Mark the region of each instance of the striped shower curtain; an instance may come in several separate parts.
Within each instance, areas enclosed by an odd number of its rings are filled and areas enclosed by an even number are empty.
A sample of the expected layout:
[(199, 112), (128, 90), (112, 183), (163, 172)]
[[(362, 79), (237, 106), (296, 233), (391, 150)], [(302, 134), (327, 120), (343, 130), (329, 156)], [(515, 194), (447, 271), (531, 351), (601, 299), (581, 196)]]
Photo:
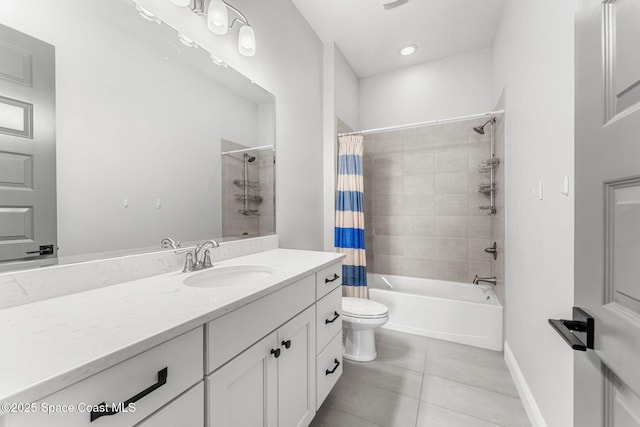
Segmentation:
[(337, 252), (345, 253), (346, 257), (343, 261), (342, 271), (343, 291), (343, 296), (367, 298), (367, 289), (365, 245), (365, 231), (363, 201), (363, 164), (362, 160), (363, 150), (363, 137), (359, 135), (339, 137), (338, 177), (336, 211), (336, 220), (334, 244)]

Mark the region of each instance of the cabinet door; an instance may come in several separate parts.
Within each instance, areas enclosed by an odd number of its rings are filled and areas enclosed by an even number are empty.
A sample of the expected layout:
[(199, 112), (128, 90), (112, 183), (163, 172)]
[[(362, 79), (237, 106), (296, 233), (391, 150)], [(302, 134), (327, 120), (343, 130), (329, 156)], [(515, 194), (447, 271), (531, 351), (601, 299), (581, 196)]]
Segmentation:
[(208, 398), (208, 426), (213, 427), (277, 427), (277, 371), (278, 367), (276, 357), (270, 352), (278, 348), (277, 332), (273, 332), (245, 351), (207, 378)]
[(278, 329), (278, 342), (282, 352), (278, 362), (278, 427), (293, 427), (309, 425), (315, 414), (315, 308), (313, 305)]

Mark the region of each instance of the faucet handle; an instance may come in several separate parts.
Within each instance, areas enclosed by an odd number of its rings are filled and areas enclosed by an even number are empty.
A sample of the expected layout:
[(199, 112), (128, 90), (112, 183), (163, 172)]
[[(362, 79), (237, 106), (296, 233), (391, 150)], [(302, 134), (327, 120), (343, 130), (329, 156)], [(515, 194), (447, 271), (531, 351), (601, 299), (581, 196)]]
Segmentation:
[(183, 273), (190, 272), (194, 271), (194, 260), (193, 255), (190, 251), (186, 256), (185, 263), (184, 267), (182, 271)]
[(204, 255), (203, 267), (204, 269), (212, 267), (211, 253), (210, 249), (206, 249)]

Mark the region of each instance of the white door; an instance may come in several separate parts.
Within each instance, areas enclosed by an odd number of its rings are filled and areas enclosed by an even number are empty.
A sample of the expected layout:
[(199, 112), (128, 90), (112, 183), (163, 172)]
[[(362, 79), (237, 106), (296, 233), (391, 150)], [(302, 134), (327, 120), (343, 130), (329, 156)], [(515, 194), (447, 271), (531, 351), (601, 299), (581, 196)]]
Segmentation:
[(209, 410), (208, 427), (277, 427), (277, 370), (277, 358), (281, 355), (281, 351), (278, 347), (277, 332), (273, 332), (258, 342), (207, 378), (208, 400)]
[(50, 258), (56, 255), (56, 194), (55, 159), (55, 55), (53, 46), (0, 24), (0, 261), (17, 260), (42, 257)]
[(315, 414), (315, 306), (312, 306), (282, 326), (278, 331), (278, 340), (282, 352), (278, 362), (278, 427), (291, 427), (308, 426)]
[[(594, 318), (594, 348), (575, 352), (575, 426), (640, 427), (640, 0), (578, 0), (575, 25), (576, 153), (575, 303)], [(585, 341), (585, 334), (577, 333), (578, 337)], [(575, 329), (581, 324), (567, 324)]]

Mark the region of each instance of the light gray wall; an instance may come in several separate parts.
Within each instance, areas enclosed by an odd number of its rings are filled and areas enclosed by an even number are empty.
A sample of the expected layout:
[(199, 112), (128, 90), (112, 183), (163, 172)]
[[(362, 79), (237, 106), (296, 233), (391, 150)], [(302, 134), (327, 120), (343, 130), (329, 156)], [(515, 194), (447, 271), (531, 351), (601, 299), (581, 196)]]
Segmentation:
[(371, 77), (360, 79), (360, 126), (365, 129), (390, 126), (474, 114), (489, 111), (494, 104), (491, 97), (491, 49), (477, 51), (409, 67)]
[(323, 198), (324, 202), (323, 207), (324, 251), (334, 251), (335, 201), (338, 150), (337, 139), (337, 133), (344, 132), (344, 129), (353, 130), (359, 129), (359, 79), (335, 43), (324, 43), (323, 52), (323, 167), (324, 181)]
[(335, 57), (334, 62), (334, 82), (335, 104), (335, 115), (339, 118), (352, 129), (360, 129), (359, 118), (360, 113), (359, 96), (359, 88), (360, 80), (340, 50), (338, 46), (335, 46), (334, 53)]
[[(505, 118), (506, 154), (505, 168), (506, 194), (506, 338), (541, 414), (549, 427), (573, 426), (573, 353), (547, 322), (547, 318), (570, 318), (573, 299), (574, 235), (574, 198), (572, 189), (569, 197), (560, 194), (559, 189), (565, 174), (574, 180), (574, 2), (550, 0), (511, 0), (504, 3), (504, 10), (493, 48), (494, 68), (493, 95), (495, 103), (504, 89), (506, 114)], [(544, 201), (539, 201), (532, 193), (540, 180), (544, 181)]]
[(322, 44), (307, 22), (289, 0), (258, 1), (248, 0), (236, 0), (233, 4), (247, 16), (256, 33), (257, 51), (253, 58), (242, 57), (237, 50), (237, 27), (224, 36), (218, 36), (208, 31), (205, 18), (197, 16), (184, 8), (177, 7), (168, 1), (138, 0), (135, 1), (155, 13), (172, 26), (179, 29), (202, 46), (276, 96), (276, 132), (277, 148), (276, 179), (277, 194), (276, 207), (276, 225), (282, 247), (302, 249), (321, 249), (323, 240), (322, 201), (322, 162), (313, 160), (322, 158)]
[[(258, 106), (176, 59), (165, 57), (164, 40), (143, 39), (118, 22), (119, 15), (105, 16), (101, 11), (120, 10), (97, 0), (32, 1), (6, 0), (0, 6), (0, 22), (52, 44), (56, 47), (56, 100), (58, 229), (60, 256), (67, 256), (157, 245), (162, 237), (168, 235), (185, 242), (221, 235), (220, 154), (220, 138), (224, 137), (250, 145), (256, 145), (258, 132)], [(137, 20), (133, 3), (117, 3)], [(156, 198), (161, 199), (162, 209), (156, 209)], [(140, 27), (154, 25), (140, 19)], [(128, 209), (122, 205), (125, 197), (129, 203)]]

